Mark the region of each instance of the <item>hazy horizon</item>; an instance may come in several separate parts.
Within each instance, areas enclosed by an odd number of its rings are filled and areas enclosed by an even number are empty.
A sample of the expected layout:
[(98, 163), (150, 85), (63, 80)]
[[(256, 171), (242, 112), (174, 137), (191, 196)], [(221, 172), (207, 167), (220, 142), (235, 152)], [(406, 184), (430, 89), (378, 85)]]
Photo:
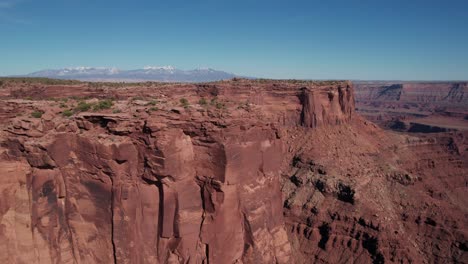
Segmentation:
[(42, 70), (82, 66), (99, 67), (115, 67), (123, 70), (136, 69), (149, 65), (154, 66), (171, 65), (180, 69), (211, 68), (243, 76), (278, 79), (316, 79), (431, 81), (468, 80), (468, 36), (466, 32), (468, 3), (464, 1), (393, 1), (278, 1), (220, 1), (208, 0), (195, 2), (183, 1), (160, 2), (150, 1), (64, 1), (0, 0), (0, 32), (2, 39), (0, 54), (0, 76), (21, 75)]
[[(328, 78), (285, 78), (263, 77), (240, 75), (236, 75), (235, 77), (243, 78), (256, 79), (286, 80), (320, 81), (334, 80), (338, 81), (369, 82), (417, 82), (426, 83), (449, 82), (468, 82), (468, 78), (466, 79), (420, 79), (422, 80), (414, 79), (358, 79)], [(114, 67), (108, 67), (100, 66), (96, 67), (90, 66), (77, 66), (75, 67), (65, 67), (60, 69), (92, 68), (99, 69), (107, 69), (114, 68), (122, 71), (126, 71), (139, 70), (149, 66), (140, 67), (133, 69), (125, 69)], [(29, 74), (34, 73), (39, 71), (30, 72), (30, 73), (7, 75), (0, 75), (0, 78), (34, 78), (37, 76), (28, 76)], [(201, 67), (190, 69), (184, 69), (170, 65), (164, 65), (162, 66), (151, 66), (154, 67), (173, 67), (179, 70), (188, 71), (200, 69), (213, 69), (207, 66), (207, 68)], [(114, 80), (110, 79), (94, 80), (98, 81), (118, 82), (123, 81), (131, 83), (135, 81), (130, 80), (118, 79)], [(73, 80), (77, 80), (72, 78), (67, 78), (45, 77), (48, 78), (56, 79)], [(214, 69), (212, 70), (222, 71), (231, 74), (236, 74), (236, 73), (224, 71), (221, 69)], [(41, 69), (40, 71), (54, 70), (60, 70), (58, 69)], [(84, 81), (90, 81), (88, 80), (81, 80)], [(139, 82), (146, 80), (136, 81)]]

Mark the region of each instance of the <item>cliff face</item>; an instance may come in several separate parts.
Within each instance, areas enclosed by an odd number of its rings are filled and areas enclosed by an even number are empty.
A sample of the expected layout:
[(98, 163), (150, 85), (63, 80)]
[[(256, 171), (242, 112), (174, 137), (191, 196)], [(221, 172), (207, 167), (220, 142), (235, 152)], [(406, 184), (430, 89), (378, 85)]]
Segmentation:
[[(315, 83), (266, 82), (238, 80), (204, 85), (169, 85), (124, 87), (52, 86), (10, 88), (1, 102), (0, 113), (2, 117), (0, 172), (0, 260), (5, 263), (294, 263), (355, 261), (360, 263), (390, 261), (463, 261), (466, 257), (466, 202), (461, 198), (466, 191), (466, 172), (465, 135), (449, 135), (442, 139), (421, 139), (390, 135), (367, 123), (354, 113), (353, 87), (347, 82)], [(65, 108), (78, 106), (77, 96), (117, 99), (112, 110), (78, 113), (68, 119), (61, 114)], [(33, 110), (45, 111), (40, 118), (29, 117)], [(66, 96), (67, 100), (33, 100)], [(437, 151), (444, 154), (443, 159), (433, 155)], [(452, 213), (443, 213), (449, 207)]]
[(301, 116), (301, 124), (307, 127), (313, 128), (322, 126), (328, 124), (332, 124), (337, 125), (348, 122), (351, 118), (355, 108), (353, 92), (349, 84), (342, 87), (341, 86), (336, 89), (322, 90), (302, 88), (301, 100), (303, 108)]
[(410, 82), (405, 83), (379, 82), (358, 82), (355, 84), (356, 88), (356, 100), (359, 102), (382, 101), (380, 102), (391, 101), (397, 102), (432, 103), (430, 102), (451, 105), (459, 105), (466, 106), (468, 103), (468, 82), (440, 82), (432, 83), (428, 82), (424, 83)]

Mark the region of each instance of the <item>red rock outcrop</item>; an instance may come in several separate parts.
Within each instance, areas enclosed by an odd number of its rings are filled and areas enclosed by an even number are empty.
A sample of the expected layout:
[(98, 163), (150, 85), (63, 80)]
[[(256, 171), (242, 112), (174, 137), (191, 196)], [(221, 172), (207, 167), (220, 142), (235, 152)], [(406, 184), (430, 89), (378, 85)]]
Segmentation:
[[(235, 80), (208, 84), (150, 84), (116, 87), (90, 87), (84, 84), (67, 87), (42, 85), (26, 86), (16, 89), (12, 83), (0, 102), (1, 125), (0, 174), (0, 262), (5, 263), (302, 263), (435, 262), (464, 262), (466, 258), (466, 209), (467, 135), (462, 133), (445, 134), (434, 137), (412, 137), (385, 132), (354, 114), (353, 88), (349, 82), (299, 82)], [(66, 108), (76, 108), (82, 95), (98, 98), (115, 97), (113, 109), (77, 113), (69, 117), (62, 116)], [(44, 111), (40, 118), (30, 117), (31, 111)], [(40, 100), (53, 97), (54, 101)]]

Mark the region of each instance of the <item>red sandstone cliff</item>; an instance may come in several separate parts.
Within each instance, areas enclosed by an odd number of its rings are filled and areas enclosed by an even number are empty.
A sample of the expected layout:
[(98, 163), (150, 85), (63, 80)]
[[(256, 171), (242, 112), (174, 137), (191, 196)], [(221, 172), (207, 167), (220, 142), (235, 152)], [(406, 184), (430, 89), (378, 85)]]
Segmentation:
[(404, 82), (400, 83), (396, 82), (358, 82), (355, 84), (356, 88), (356, 100), (360, 102), (371, 101), (389, 102), (392, 101), (406, 103), (404, 102), (421, 103), (434, 102), (443, 105), (458, 105), (466, 107), (468, 103), (468, 82), (419, 82)]
[[(354, 113), (353, 88), (348, 82), (304, 83), (238, 80), (211, 84), (155, 85), (113, 87), (63, 86), (28, 86), (4, 90), (0, 110), (2, 118), (0, 172), (0, 260), (4, 263), (315, 263), (422, 262), (464, 262), (466, 258), (466, 177), (467, 173), (466, 134), (451, 134), (435, 138), (421, 138), (390, 134), (363, 120)], [(69, 118), (62, 117), (61, 101), (36, 100), (72, 96), (113, 97), (117, 99), (113, 110), (79, 113)], [(45, 111), (41, 118), (29, 117), (33, 110)], [(76, 105), (76, 99), (68, 99), (67, 106)], [(180, 98), (185, 98), (189, 103), (181, 107)]]

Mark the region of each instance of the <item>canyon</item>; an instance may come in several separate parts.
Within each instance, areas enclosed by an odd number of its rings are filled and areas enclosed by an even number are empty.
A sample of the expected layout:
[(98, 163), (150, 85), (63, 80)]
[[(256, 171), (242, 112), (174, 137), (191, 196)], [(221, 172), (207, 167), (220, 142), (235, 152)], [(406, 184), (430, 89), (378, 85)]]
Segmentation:
[[(419, 113), (440, 97), (415, 95), (406, 101), (393, 99), (409, 93), (395, 91), (401, 88), (381, 88), (383, 98), (375, 94), (375, 88), (346, 81), (299, 81), (235, 79), (208, 83), (129, 83), (43, 82), (39, 79), (5, 81), (0, 89), (0, 263), (366, 263), (467, 263), (468, 130), (448, 129), (434, 133), (404, 129), (399, 132), (385, 129), (389, 121), (408, 121), (409, 115), (400, 118), (387, 109), (410, 107), (415, 97), (423, 102), (414, 107)], [(468, 98), (447, 88), (450, 94), (444, 112), (463, 121)], [(462, 84), (457, 91), (466, 91), (466, 84)]]
[(358, 112), (370, 120), (384, 127), (399, 131), (422, 133), (429, 133), (468, 130), (468, 82), (403, 82), (381, 81), (359, 81), (353, 83), (356, 90), (356, 104)]

